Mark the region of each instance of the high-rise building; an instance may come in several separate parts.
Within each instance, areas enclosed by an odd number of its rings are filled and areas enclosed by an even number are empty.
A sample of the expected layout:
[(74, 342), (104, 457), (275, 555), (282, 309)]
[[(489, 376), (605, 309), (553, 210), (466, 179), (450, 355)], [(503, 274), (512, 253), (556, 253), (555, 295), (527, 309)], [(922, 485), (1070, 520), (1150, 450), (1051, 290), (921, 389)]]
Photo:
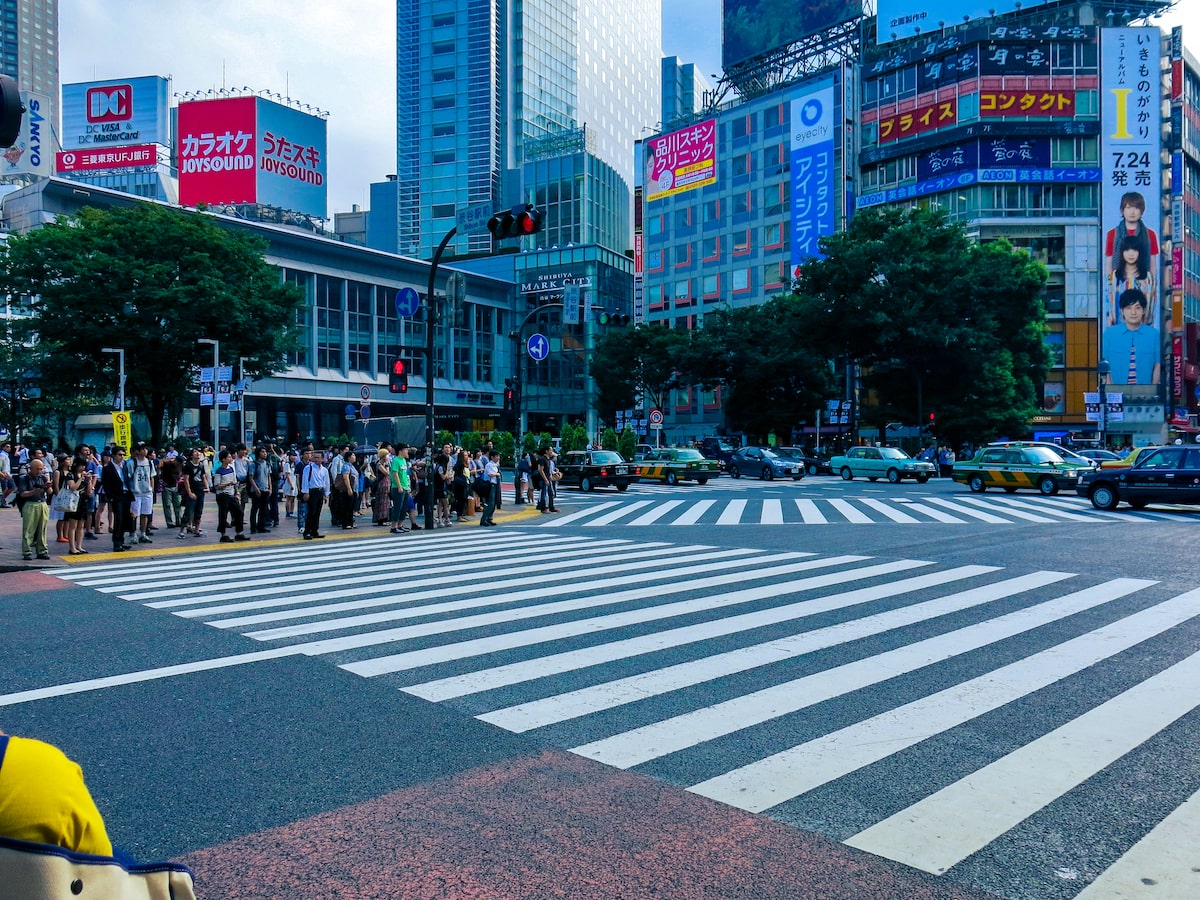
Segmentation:
[[(537, 147), (536, 158), (546, 160), (548, 146), (560, 136), (567, 140), (564, 155), (578, 154), (578, 133), (587, 134), (587, 152), (624, 181), (623, 205), (631, 205), (634, 166), (631, 148), (645, 127), (654, 125), (660, 115), (661, 2), (562, 0), (432, 0), (398, 0), (397, 9), (397, 250), (405, 254), (428, 258), (455, 222), (456, 212), (479, 203), (501, 208), (532, 198), (540, 187), (528, 178), (550, 167), (526, 167), (526, 148)], [(447, 250), (458, 255), (489, 251), (490, 234), (460, 235)], [(631, 246), (630, 214), (617, 218), (625, 233), (604, 235), (601, 243), (623, 250)], [(595, 239), (581, 232), (566, 236), (577, 243)], [(546, 227), (558, 228), (550, 212)]]
[(59, 90), (58, 0), (0, 0), (0, 72), (15, 78), (21, 90), (29, 90), (57, 99)]

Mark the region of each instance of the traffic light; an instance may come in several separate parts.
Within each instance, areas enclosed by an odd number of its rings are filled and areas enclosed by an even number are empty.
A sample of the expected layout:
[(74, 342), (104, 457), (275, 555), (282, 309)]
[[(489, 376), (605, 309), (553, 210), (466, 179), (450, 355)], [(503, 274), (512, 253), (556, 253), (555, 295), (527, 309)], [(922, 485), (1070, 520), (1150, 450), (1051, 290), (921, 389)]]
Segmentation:
[(493, 215), (486, 225), (494, 241), (498, 241), (511, 238), (520, 238), (537, 233), (542, 230), (543, 213), (530, 204), (520, 204), (507, 211)]
[(933, 411), (928, 414), (927, 431), (932, 434), (936, 432), (936, 415)]
[(392, 393), (407, 393), (408, 389), (408, 369), (406, 361), (401, 358), (395, 358), (392, 363), (389, 379), (389, 391)]
[(625, 326), (629, 324), (630, 318), (628, 315), (613, 313), (606, 311), (601, 311), (598, 316), (599, 324), (603, 326)]
[(20, 133), (22, 119), (25, 109), (21, 102), (18, 85), (14, 79), (7, 75), (0, 75), (0, 148), (7, 148), (12, 146), (16, 141)]
[(512, 378), (505, 378), (504, 382), (503, 407), (504, 411), (510, 411), (514, 409), (515, 392)]

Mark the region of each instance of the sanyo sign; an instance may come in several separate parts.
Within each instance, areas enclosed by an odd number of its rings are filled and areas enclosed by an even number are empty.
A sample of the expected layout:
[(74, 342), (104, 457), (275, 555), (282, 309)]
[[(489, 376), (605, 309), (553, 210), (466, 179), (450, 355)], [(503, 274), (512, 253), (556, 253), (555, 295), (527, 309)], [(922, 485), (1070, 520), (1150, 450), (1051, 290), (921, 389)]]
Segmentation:
[(28, 91), (20, 91), (20, 97), (26, 111), (22, 119), (21, 128), (16, 141), (12, 147), (1, 151), (3, 162), (0, 166), (0, 175), (27, 175), (48, 176), (52, 174), (52, 163), (54, 156), (50, 126), (51, 112), (50, 99), (45, 95)]

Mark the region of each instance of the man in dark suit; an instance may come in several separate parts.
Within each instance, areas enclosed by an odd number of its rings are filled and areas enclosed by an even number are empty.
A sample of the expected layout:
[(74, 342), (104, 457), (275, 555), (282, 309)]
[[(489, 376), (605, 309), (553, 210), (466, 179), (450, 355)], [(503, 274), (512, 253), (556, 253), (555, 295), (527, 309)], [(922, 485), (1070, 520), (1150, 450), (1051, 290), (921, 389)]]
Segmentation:
[(110, 501), (113, 511), (112, 535), (114, 552), (120, 552), (130, 549), (125, 542), (126, 535), (133, 530), (130, 507), (133, 497), (131, 486), (126, 484), (125, 469), (125, 451), (121, 446), (113, 447), (111, 460), (103, 466), (101, 473), (101, 483), (104, 494)]

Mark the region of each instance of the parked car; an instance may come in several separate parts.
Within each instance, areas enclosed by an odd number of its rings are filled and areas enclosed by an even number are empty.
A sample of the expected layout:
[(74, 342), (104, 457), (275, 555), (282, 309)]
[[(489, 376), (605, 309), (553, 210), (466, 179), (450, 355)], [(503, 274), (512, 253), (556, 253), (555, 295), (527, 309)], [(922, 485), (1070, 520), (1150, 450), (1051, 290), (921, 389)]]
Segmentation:
[(561, 485), (576, 485), (585, 492), (589, 492), (598, 487), (614, 487), (619, 491), (624, 491), (638, 480), (637, 467), (627, 463), (618, 452), (609, 450), (578, 450), (565, 453), (556, 465), (562, 474)]
[(1118, 461), (1122, 460), (1121, 456), (1108, 450), (1100, 449), (1084, 449), (1077, 451), (1079, 455), (1092, 460), (1102, 466), (1105, 462)]
[(1094, 468), (1100, 465), (1096, 460), (1058, 444), (1050, 442), (1028, 441), (999, 441), (990, 443), (986, 446), (990, 448), (1002, 447), (1016, 448), (1023, 447), (1042, 447), (1055, 453), (1065, 461), (1081, 466)]
[(1126, 455), (1115, 460), (1104, 461), (1100, 463), (1100, 468), (1108, 469), (1113, 468), (1127, 468), (1136, 465), (1139, 461), (1150, 453), (1160, 448), (1156, 446), (1145, 446), (1147, 447), (1136, 448)]
[(722, 467), (727, 468), (729, 461), (736, 449), (733, 444), (723, 438), (715, 437), (706, 437), (696, 443), (696, 448), (706, 459), (714, 459), (721, 463)]
[(805, 473), (810, 476), (821, 474), (833, 475), (833, 471), (828, 458), (823, 457), (808, 453), (802, 447), (775, 447), (775, 452), (779, 455), (799, 461), (803, 466)]
[(697, 449), (668, 447), (649, 450), (639, 464), (639, 480), (661, 481), (673, 486), (680, 481), (692, 480), (702, 485), (707, 483), (709, 479), (719, 477), (720, 473), (720, 463), (716, 460), (705, 459)]
[(1112, 510), (1124, 501), (1137, 511), (1152, 503), (1183, 504), (1200, 504), (1200, 448), (1193, 446), (1175, 446), (1155, 447), (1132, 466), (1125, 468), (1105, 468), (1079, 473), (1076, 490), (1079, 495), (1089, 499), (1094, 507), (1101, 510)]
[(1062, 489), (1072, 489), (1080, 472), (1094, 471), (1090, 463), (1082, 464), (1068, 461), (1047, 446), (991, 446), (981, 449), (972, 459), (955, 463), (952, 475), (954, 482), (966, 484), (972, 492), (981, 493), (989, 487), (998, 487), (1010, 493), (1020, 489), (1035, 489), (1045, 495), (1055, 495)]
[(741, 448), (732, 454), (726, 468), (732, 478), (738, 478), (743, 474), (750, 476), (757, 476), (765, 480), (771, 480), (777, 477), (789, 477), (799, 481), (803, 476), (803, 468), (797, 461), (776, 454), (772, 447), (750, 446)]
[(898, 483), (905, 478), (911, 478), (923, 484), (936, 474), (936, 467), (932, 463), (914, 459), (901, 449), (893, 447), (858, 446), (850, 448), (844, 455), (834, 456), (830, 461), (831, 468), (847, 481), (856, 477), (864, 477), (873, 482), (884, 476), (890, 483)]
[(633, 460), (636, 463), (641, 461), (647, 453), (656, 449), (653, 445), (645, 444), (636, 444)]

